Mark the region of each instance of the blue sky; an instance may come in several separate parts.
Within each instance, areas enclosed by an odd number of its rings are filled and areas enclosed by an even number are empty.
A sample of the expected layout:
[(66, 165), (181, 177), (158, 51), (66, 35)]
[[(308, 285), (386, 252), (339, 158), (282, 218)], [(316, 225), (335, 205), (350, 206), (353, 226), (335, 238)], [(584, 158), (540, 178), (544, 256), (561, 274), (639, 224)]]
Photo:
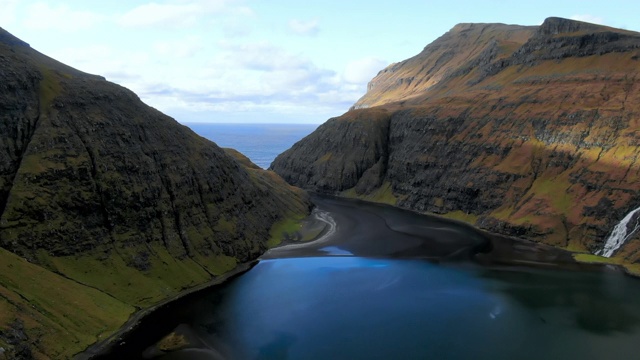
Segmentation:
[(103, 1), (69, 0), (46, 1), (0, 0), (0, 26), (29, 43), (36, 49), (80, 70), (101, 75), (136, 92), (146, 103), (172, 116), (181, 122), (272, 122), (321, 123), (330, 117), (342, 114), (366, 91), (366, 84), (378, 71), (391, 63), (403, 60), (420, 52), (422, 48), (460, 22), (496, 22), (537, 26), (549, 15), (571, 18), (639, 31), (640, 1), (524, 1), (409, 1), (370, 1), (208, 0)]

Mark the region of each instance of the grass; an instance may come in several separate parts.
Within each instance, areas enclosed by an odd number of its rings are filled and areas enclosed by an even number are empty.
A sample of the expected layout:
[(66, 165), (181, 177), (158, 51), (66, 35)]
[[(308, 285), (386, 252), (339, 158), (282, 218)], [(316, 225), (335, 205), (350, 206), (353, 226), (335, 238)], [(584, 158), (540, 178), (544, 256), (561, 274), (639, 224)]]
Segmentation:
[(234, 269), (238, 264), (237, 259), (231, 256), (220, 254), (211, 256), (207, 257), (201, 256), (196, 256), (194, 260), (198, 262), (198, 264), (204, 268), (210, 273), (216, 276), (222, 275)]
[(22, 320), (27, 334), (32, 341), (37, 339), (34, 351), (44, 353), (51, 358), (69, 358), (74, 354), (83, 350), (88, 345), (116, 331), (134, 311), (134, 307), (93, 288), (80, 284), (27, 261), (8, 251), (0, 248), (0, 307), (2, 311), (0, 317), (0, 327), (6, 328), (8, 323), (16, 318)]
[(315, 164), (324, 164), (331, 160), (331, 159), (333, 155), (331, 152), (327, 152), (321, 157), (315, 161)]
[(369, 194), (358, 194), (354, 188), (349, 189), (342, 192), (341, 195), (345, 197), (359, 199), (378, 203), (382, 203), (396, 206), (398, 199), (393, 192), (391, 182), (384, 182), (380, 187), (373, 191)]
[(40, 107), (40, 112), (45, 112), (48, 107), (52, 104), (54, 98), (60, 94), (62, 90), (61, 86), (54, 71), (44, 67), (40, 67), (40, 72), (43, 77), (40, 83), (39, 91)]
[[(23, 322), (36, 358), (70, 358), (91, 344), (108, 336), (120, 328), (137, 309), (149, 307), (184, 290), (209, 281), (213, 275), (221, 275), (237, 267), (237, 259), (224, 255), (200, 256), (193, 259), (189, 258), (179, 259), (172, 255), (162, 245), (150, 245), (149, 270), (141, 271), (127, 265), (127, 257), (137, 254), (141, 249), (134, 247), (106, 253), (97, 249), (79, 256), (53, 257), (42, 251), (38, 252), (38, 260), (49, 269), (33, 264), (10, 252), (0, 249), (0, 329), (7, 329), (16, 318)], [(0, 345), (10, 351), (11, 346), (0, 341)]]
[(163, 338), (157, 345), (159, 350), (166, 351), (174, 351), (191, 345), (184, 335), (178, 334), (173, 332)]
[[(200, 265), (190, 258), (179, 260), (170, 254), (162, 245), (152, 245), (150, 250), (149, 263), (149, 271), (140, 271), (133, 267), (127, 265), (127, 257), (136, 256), (139, 250), (131, 248), (110, 254), (106, 260), (98, 260), (100, 254), (96, 253), (77, 256), (59, 257), (50, 257), (48, 261), (54, 264), (56, 270), (78, 282), (93, 287), (98, 288), (124, 302), (139, 307), (147, 307), (156, 303), (165, 298), (176, 294), (186, 288), (208, 281), (210, 277), (209, 273)], [(215, 259), (209, 259), (210, 263), (214, 263)]]
[(458, 211), (454, 211), (447, 213), (443, 214), (439, 214), (439, 216), (464, 222), (473, 225), (477, 223), (478, 217), (477, 215), (471, 214), (466, 213), (460, 210), (456, 210)]
[(640, 264), (633, 263), (635, 264), (626, 263), (623, 259), (614, 257), (609, 258), (596, 255), (588, 253), (577, 253), (572, 255), (576, 261), (586, 263), (607, 264), (620, 266), (622, 267), (631, 274), (635, 276), (640, 276)]
[[(202, 184), (201, 197), (213, 215), (208, 217), (186, 207), (182, 215), (189, 218), (177, 233), (160, 221), (172, 218), (167, 205), (156, 206), (140, 223), (129, 222), (129, 212), (146, 211), (143, 191), (158, 189), (160, 184), (146, 184), (149, 168), (142, 166), (143, 177), (136, 177), (138, 169), (120, 172), (112, 170), (127, 167), (117, 159), (118, 151), (104, 161), (115, 166), (95, 167), (100, 175), (87, 180), (92, 167), (91, 158), (71, 126), (52, 123), (57, 111), (56, 102), (67, 88), (63, 78), (70, 77), (41, 65), (38, 88), (40, 117), (29, 148), (22, 158), (3, 217), (2, 239), (6, 244), (18, 239), (15, 252), (32, 254), (36, 259), (33, 263), (0, 248), (0, 331), (8, 331), (18, 319), (23, 325), (36, 358), (69, 358), (119, 329), (136, 310), (154, 305), (186, 289), (207, 283), (214, 277), (224, 274), (237, 267), (238, 259), (224, 254), (236, 250), (244, 258), (254, 256), (264, 249), (266, 231), (273, 217), (308, 210), (309, 204), (297, 190), (287, 185), (274, 173), (260, 170), (238, 154), (234, 154), (250, 175), (255, 173), (256, 195), (265, 197), (264, 201), (246, 202), (247, 213), (232, 208), (224, 201), (213, 200), (206, 192), (218, 191), (217, 184)], [(103, 233), (88, 230), (99, 227), (73, 212), (95, 211), (91, 204), (99, 204), (101, 187), (117, 204), (139, 200), (140, 207), (124, 207), (117, 214), (123, 221), (114, 220), (112, 229)], [(208, 153), (211, 144), (195, 136), (189, 149), (195, 157), (185, 158), (189, 166), (200, 160), (199, 150)], [(170, 166), (168, 182), (175, 181), (171, 185), (184, 184), (185, 173)], [(123, 120), (146, 126), (150, 118), (144, 113), (138, 118), (127, 118), (129, 108), (125, 108)], [(196, 255), (185, 257), (181, 239), (187, 238)], [(98, 114), (99, 100), (80, 113), (90, 117)], [(270, 212), (254, 214), (256, 205), (272, 205)], [(237, 177), (240, 191), (244, 189), (246, 175), (240, 170)], [(96, 116), (98, 125), (118, 123), (119, 119), (102, 119)], [(110, 156), (88, 142), (97, 158)], [(83, 251), (72, 256), (51, 256), (64, 247), (67, 253)], [(215, 169), (224, 175), (237, 169), (234, 165)], [(176, 198), (179, 205), (192, 206), (192, 198)], [(0, 338), (0, 344), (10, 356), (12, 345)], [(74, 237), (67, 236), (66, 228), (79, 229)], [(159, 202), (165, 203), (167, 195), (158, 192)], [(122, 127), (115, 136), (129, 136)], [(49, 251), (32, 249), (42, 247), (46, 244)], [(219, 218), (221, 213), (238, 215)], [(54, 235), (39, 236), (50, 230)], [(176, 159), (167, 155), (167, 161)]]
[(282, 220), (278, 222), (273, 225), (270, 231), (270, 237), (267, 243), (268, 248), (272, 248), (281, 244), (284, 239), (288, 236), (290, 237), (301, 229), (302, 225), (301, 221), (303, 217), (299, 216), (292, 216)]

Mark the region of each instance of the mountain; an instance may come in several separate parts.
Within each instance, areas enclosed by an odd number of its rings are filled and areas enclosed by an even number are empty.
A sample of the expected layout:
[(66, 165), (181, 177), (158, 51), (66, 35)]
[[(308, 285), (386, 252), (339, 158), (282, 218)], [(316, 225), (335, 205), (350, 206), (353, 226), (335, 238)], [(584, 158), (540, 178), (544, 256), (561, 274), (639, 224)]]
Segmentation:
[(207, 282), (245, 262), (255, 259), (266, 250), (272, 227), (308, 213), (310, 205), (305, 193), (288, 185), (274, 173), (258, 169), (245, 160), (241, 163), (211, 142), (197, 135), (171, 118), (144, 104), (134, 93), (103, 78), (78, 71), (35, 51), (26, 43), (0, 28), (0, 346), (5, 356), (21, 358), (68, 358), (118, 329), (134, 311), (155, 304), (184, 290)]
[[(331, 119), (276, 159), (271, 168), (291, 184), (315, 191), (384, 202), (406, 208), (462, 220), (493, 232), (537, 241), (580, 252), (599, 252), (615, 224), (640, 205), (639, 151), (640, 137), (640, 33), (559, 18), (548, 18), (539, 26), (519, 26), (499, 24), (459, 24), (429, 45), (415, 57), (387, 67), (370, 82), (367, 93), (344, 115)], [(614, 254), (614, 260), (640, 269), (640, 238), (629, 238)]]

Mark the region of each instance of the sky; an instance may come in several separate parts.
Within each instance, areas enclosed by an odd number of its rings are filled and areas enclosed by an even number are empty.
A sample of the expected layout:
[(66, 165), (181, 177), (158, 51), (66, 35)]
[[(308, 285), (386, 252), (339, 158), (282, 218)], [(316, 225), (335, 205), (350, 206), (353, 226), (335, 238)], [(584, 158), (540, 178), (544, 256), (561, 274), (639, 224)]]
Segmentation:
[(546, 17), (557, 16), (639, 31), (640, 2), (634, 0), (582, 1), (546, 0), (421, 1), (403, 0), (388, 1), (320, 0), (130, 0), (126, 1), (78, 0), (0, 0), (0, 26), (28, 43), (38, 51), (85, 72), (101, 75), (136, 92), (144, 102), (168, 114), (180, 122), (321, 123), (344, 112), (366, 92), (367, 82), (386, 66), (418, 54), (425, 46), (460, 22), (495, 22), (526, 25), (540, 25)]

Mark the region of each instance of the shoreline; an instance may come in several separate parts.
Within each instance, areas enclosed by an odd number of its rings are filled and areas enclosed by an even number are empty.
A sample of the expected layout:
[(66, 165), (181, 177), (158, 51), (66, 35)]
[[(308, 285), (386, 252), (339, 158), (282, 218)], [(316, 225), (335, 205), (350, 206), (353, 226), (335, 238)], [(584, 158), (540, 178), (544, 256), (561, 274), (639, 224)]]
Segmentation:
[(249, 262), (239, 264), (232, 270), (218, 277), (207, 282), (182, 291), (150, 307), (139, 310), (133, 313), (127, 321), (115, 332), (106, 338), (91, 345), (81, 352), (74, 355), (72, 359), (79, 360), (89, 360), (98, 358), (109, 353), (112, 348), (124, 340), (127, 335), (135, 330), (144, 319), (156, 311), (178, 300), (215, 286), (221, 285), (245, 273), (262, 261), (264, 256), (272, 250), (288, 246), (303, 247), (316, 242), (322, 238), (331, 236), (330, 230), (335, 230), (335, 222), (333, 226), (327, 221), (317, 216), (317, 214), (310, 214), (309, 217), (314, 216), (311, 222), (322, 222), (328, 224), (323, 229), (312, 238), (304, 242), (293, 242), (283, 243), (273, 248), (266, 251), (259, 257)]
[[(579, 253), (525, 239), (516, 238), (490, 232), (459, 220), (446, 218), (435, 214), (426, 214), (392, 205), (329, 195), (313, 194), (319, 202), (330, 199), (367, 206), (386, 207), (461, 226), (482, 236), (488, 242), (474, 248), (468, 260), (480, 267), (493, 268), (539, 268), (578, 271), (614, 271), (638, 279), (639, 275), (629, 272), (623, 265), (598, 262), (586, 262), (577, 260), (574, 255)], [(107, 354), (130, 333), (134, 331), (145, 318), (156, 311), (182, 298), (224, 283), (247, 272), (261, 261), (280, 258), (330, 256), (331, 254), (323, 253), (320, 246), (332, 246), (332, 239), (338, 229), (337, 221), (331, 216), (332, 212), (322, 208), (314, 202), (316, 209), (305, 221), (325, 223), (324, 228), (309, 240), (283, 243), (268, 250), (255, 260), (240, 264), (232, 270), (212, 280), (181, 292), (153, 306), (137, 311), (114, 333), (108, 337), (87, 347), (83, 352), (74, 355), (73, 359), (95, 359)], [(423, 259), (429, 261), (441, 262), (451, 261), (445, 258), (413, 256), (408, 258)], [(393, 253), (386, 253), (385, 258), (407, 258)], [(351, 256), (370, 257), (366, 254), (354, 254)], [(387, 227), (391, 228), (386, 219), (382, 218)], [(321, 211), (326, 217), (317, 215)]]
[[(301, 249), (309, 246), (316, 245), (320, 242), (325, 242), (329, 241), (336, 231), (337, 225), (335, 221), (328, 212), (315, 207), (310, 215), (306, 218), (300, 221), (306, 223), (301, 230), (302, 238), (305, 238), (305, 235), (315, 233), (315, 235), (309, 239), (297, 241), (288, 241), (284, 240), (278, 245), (269, 249), (257, 259), (259, 260), (265, 256), (269, 256), (268, 254), (273, 250), (277, 251)], [(320, 223), (323, 223), (322, 228), (319, 232), (315, 231)]]
[(226, 273), (207, 282), (182, 291), (150, 307), (139, 310), (133, 313), (127, 321), (115, 332), (106, 338), (89, 346), (83, 351), (74, 355), (72, 359), (81, 360), (86, 360), (95, 359), (108, 353), (111, 348), (118, 343), (124, 340), (124, 337), (135, 330), (143, 319), (155, 311), (176, 301), (185, 297), (207, 289), (211, 287), (220, 285), (248, 271), (260, 262), (256, 259), (249, 262), (241, 263), (233, 269)]
[[(314, 192), (308, 192), (313, 196), (317, 197), (351, 201), (364, 204), (374, 204), (382, 206), (386, 206), (419, 215), (431, 217), (466, 227), (482, 234), (490, 240), (491, 246), (498, 245), (498, 248), (505, 248), (504, 242), (508, 242), (514, 245), (518, 244), (539, 251), (560, 254), (567, 257), (563, 261), (559, 263), (555, 261), (520, 261), (517, 259), (491, 258), (491, 256), (485, 256), (484, 252), (477, 252), (472, 261), (482, 266), (518, 266), (572, 269), (578, 271), (590, 270), (603, 271), (615, 271), (636, 279), (640, 279), (640, 272), (635, 272), (631, 270), (624, 264), (616, 263), (609, 258), (601, 257), (591, 261), (587, 260), (580, 260), (575, 257), (580, 254), (598, 256), (587, 252), (573, 251), (567, 249), (533, 241), (528, 239), (514, 237), (492, 232), (461, 220), (445, 217), (441, 215), (433, 213), (424, 213), (416, 210), (404, 208), (395, 205), (358, 198), (353, 198), (330, 194), (325, 194)], [(492, 249), (487, 255), (493, 253)], [(521, 254), (527, 254), (522, 251)]]

